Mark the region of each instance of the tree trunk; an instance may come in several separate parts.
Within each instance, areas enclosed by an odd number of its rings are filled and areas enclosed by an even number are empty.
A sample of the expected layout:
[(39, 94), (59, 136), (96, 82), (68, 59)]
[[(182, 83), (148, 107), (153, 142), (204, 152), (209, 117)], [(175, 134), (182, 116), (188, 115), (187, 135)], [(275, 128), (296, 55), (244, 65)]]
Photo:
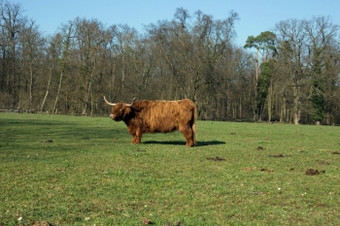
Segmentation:
[(64, 66), (62, 66), (62, 68), (60, 72), (59, 82), (58, 89), (54, 104), (52, 111), (52, 114), (56, 113), (55, 110), (56, 112), (56, 107), (59, 99), (60, 91), (62, 86), (62, 82), (64, 74)]
[(49, 76), (48, 80), (45, 94), (41, 105), (40, 112), (43, 112), (44, 106), (46, 102), (46, 100), (48, 96), (50, 89), (51, 81), (54, 68), (54, 66), (55, 68), (54, 63), (50, 70), (49, 75)]
[(30, 65), (30, 71), (29, 86), (29, 105), (28, 109), (29, 111), (33, 110), (30, 108), (32, 108), (32, 104), (33, 94), (32, 96), (33, 88), (33, 67), (34, 66)]
[(259, 120), (261, 119), (260, 114), (260, 110), (258, 106), (258, 90), (259, 72), (259, 49), (257, 48), (255, 63), (256, 70), (255, 72), (255, 76), (254, 93), (254, 106), (255, 112), (254, 117), (254, 121)]
[(299, 124), (301, 112), (300, 105), (301, 107), (300, 98), (300, 94), (299, 87), (297, 85), (293, 85), (293, 96), (294, 100), (293, 115), (294, 124), (297, 125)]
[(60, 62), (60, 73), (58, 89), (57, 94), (56, 96), (54, 105), (52, 110), (52, 114), (55, 113), (57, 104), (58, 102), (61, 89), (62, 85), (63, 77), (64, 77), (65, 65), (67, 59), (69, 48), (71, 35), (72, 25), (70, 25), (68, 33), (66, 39), (64, 48)]
[(272, 102), (274, 98), (273, 97), (273, 89), (272, 84), (270, 81), (269, 90), (268, 88), (267, 102), (267, 106), (268, 118), (268, 122), (271, 122), (272, 116), (272, 111), (273, 107), (272, 104), (273, 106)]
[(280, 123), (284, 122), (284, 117), (285, 113), (284, 115), (285, 109), (285, 98), (282, 98), (282, 102), (280, 108)]
[(87, 86), (85, 95), (84, 100), (84, 105), (82, 113), (82, 115), (86, 116), (87, 114), (87, 110), (90, 103), (90, 98), (92, 95), (92, 86), (94, 74), (95, 69), (95, 65), (93, 65), (93, 67), (90, 77), (88, 81), (88, 85)]

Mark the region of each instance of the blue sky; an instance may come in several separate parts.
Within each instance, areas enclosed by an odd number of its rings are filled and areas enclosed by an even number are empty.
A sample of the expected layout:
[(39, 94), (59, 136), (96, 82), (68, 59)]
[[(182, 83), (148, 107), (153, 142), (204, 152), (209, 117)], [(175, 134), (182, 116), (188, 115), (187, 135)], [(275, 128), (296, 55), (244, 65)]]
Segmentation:
[(65, 23), (78, 17), (90, 19), (96, 19), (101, 22), (106, 26), (122, 24), (126, 24), (137, 29), (141, 34), (145, 31), (144, 26), (162, 20), (169, 20), (173, 19), (176, 9), (182, 7), (189, 11), (190, 15), (199, 10), (208, 15), (212, 15), (214, 19), (226, 19), (232, 9), (239, 14), (240, 19), (236, 24), (237, 37), (234, 43), (243, 47), (248, 36), (252, 35), (257, 36), (263, 31), (274, 29), (275, 24), (281, 21), (289, 19), (312, 19), (313, 16), (329, 16), (332, 22), (340, 26), (340, 0), (234, 0), (128, 0), (11, 0), (9, 2), (20, 3), (23, 9), (23, 14), (29, 18), (35, 20), (41, 32), (45, 35), (51, 35), (58, 31), (60, 25)]

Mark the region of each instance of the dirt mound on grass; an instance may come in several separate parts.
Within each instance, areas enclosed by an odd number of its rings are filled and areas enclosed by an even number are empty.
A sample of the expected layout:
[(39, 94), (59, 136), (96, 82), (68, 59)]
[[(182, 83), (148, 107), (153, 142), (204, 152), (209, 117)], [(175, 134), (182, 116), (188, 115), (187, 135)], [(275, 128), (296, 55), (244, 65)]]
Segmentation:
[(322, 174), (326, 172), (327, 171), (323, 170), (318, 171), (320, 170), (309, 168), (311, 169), (307, 169), (306, 171), (306, 175), (312, 176)]
[(226, 161), (226, 159), (218, 157), (218, 156), (214, 157), (208, 157), (207, 160), (218, 161)]

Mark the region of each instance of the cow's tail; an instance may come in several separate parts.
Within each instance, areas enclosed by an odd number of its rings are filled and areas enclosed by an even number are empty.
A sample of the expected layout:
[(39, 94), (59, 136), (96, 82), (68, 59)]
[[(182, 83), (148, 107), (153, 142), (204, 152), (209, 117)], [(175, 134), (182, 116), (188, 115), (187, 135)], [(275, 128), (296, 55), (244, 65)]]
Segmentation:
[(193, 125), (192, 124), (193, 138), (193, 142), (196, 147), (197, 140), (196, 139), (196, 126), (195, 121)]

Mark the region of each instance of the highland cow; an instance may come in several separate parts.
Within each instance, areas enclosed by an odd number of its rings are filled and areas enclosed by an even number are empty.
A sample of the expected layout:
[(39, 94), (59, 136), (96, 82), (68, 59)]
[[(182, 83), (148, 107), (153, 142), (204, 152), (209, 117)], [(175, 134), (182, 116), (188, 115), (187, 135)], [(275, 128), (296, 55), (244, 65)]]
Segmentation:
[(123, 103), (111, 103), (104, 98), (104, 99), (107, 104), (112, 106), (110, 118), (116, 121), (124, 121), (128, 128), (129, 133), (133, 136), (132, 143), (139, 144), (144, 133), (153, 133), (160, 132), (165, 133), (177, 130), (181, 131), (186, 140), (186, 145), (190, 147), (195, 146), (196, 143), (195, 130), (196, 108), (194, 102), (188, 99), (172, 101), (158, 100), (142, 100), (136, 101), (131, 104)]

